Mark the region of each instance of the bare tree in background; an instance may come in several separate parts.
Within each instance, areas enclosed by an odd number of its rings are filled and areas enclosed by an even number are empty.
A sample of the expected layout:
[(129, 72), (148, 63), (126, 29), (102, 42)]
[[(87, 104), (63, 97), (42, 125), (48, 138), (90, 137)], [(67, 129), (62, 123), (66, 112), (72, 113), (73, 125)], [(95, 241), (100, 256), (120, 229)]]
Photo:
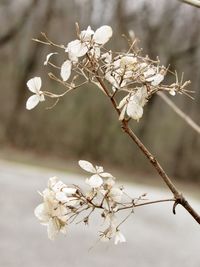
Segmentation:
[[(26, 93), (26, 89), (24, 85), (25, 85), (28, 78), (33, 71), (37, 65), (38, 60), (38, 56), (42, 48), (38, 44), (32, 43), (31, 46), (30, 52), (24, 60), (22, 55), (17, 56), (18, 61), (16, 64), (21, 67), (16, 86), (16, 94), (15, 103), (12, 110), (10, 118), (7, 125), (7, 137), (10, 142), (12, 142), (15, 140), (15, 136), (17, 129), (20, 116), (20, 112), (23, 105)], [(53, 5), (52, 1), (48, 0), (43, 8), (42, 14), (36, 26), (47, 31), (52, 17), (53, 11)], [(37, 10), (40, 6), (37, 0), (32, 2), (34, 3), (30, 6), (28, 14), (32, 16), (32, 19), (38, 20)], [(16, 34), (24, 29), (17, 27), (14, 33)], [(14, 126), (15, 131), (12, 130)], [(27, 15), (26, 17), (26, 23), (27, 21)], [(13, 39), (15, 35), (12, 35)], [(20, 51), (23, 53), (25, 51)], [(25, 23), (25, 20), (22, 21)], [(24, 27), (27, 25), (23, 25)]]

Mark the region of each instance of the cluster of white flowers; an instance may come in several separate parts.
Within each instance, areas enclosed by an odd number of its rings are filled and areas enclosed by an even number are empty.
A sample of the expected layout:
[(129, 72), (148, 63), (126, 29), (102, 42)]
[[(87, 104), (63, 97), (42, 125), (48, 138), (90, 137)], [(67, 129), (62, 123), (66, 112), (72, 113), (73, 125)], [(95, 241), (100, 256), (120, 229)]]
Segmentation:
[[(71, 223), (72, 223), (78, 220), (86, 224), (89, 224), (89, 218), (94, 210), (100, 210), (101, 217), (104, 221), (104, 230), (100, 232), (100, 240), (107, 241), (113, 238), (115, 244), (127, 241), (119, 228), (120, 223), (118, 223), (116, 214), (122, 209), (124, 210), (125, 208), (133, 210), (134, 206), (134, 201), (129, 198), (129, 202), (127, 202), (127, 197), (122, 188), (115, 186), (115, 178), (109, 173), (105, 172), (102, 166), (93, 166), (89, 161), (80, 160), (79, 164), (82, 169), (91, 174), (85, 181), (89, 187), (89, 191), (85, 192), (75, 185), (66, 185), (56, 177), (49, 178), (48, 187), (41, 194), (43, 198), (43, 203), (42, 203), (36, 207), (35, 212), (36, 217), (40, 220), (41, 224), (47, 226), (48, 237), (53, 241), (59, 232), (66, 233), (67, 229)], [(81, 214), (82, 216), (81, 220), (80, 219)]]
[[(138, 49), (132, 45), (127, 53), (114, 52), (105, 48), (105, 44), (109, 41), (113, 34), (112, 27), (105, 25), (98, 28), (95, 32), (89, 25), (86, 30), (79, 31), (79, 27), (77, 27), (77, 39), (70, 42), (66, 45), (59, 45), (55, 44), (51, 41), (43, 34), (45, 38), (45, 43), (55, 46), (55, 49), (60, 49), (67, 53), (68, 57), (60, 66), (57, 66), (50, 61), (52, 56), (59, 55), (59, 53), (54, 51), (49, 53), (46, 57), (44, 64), (60, 70), (60, 77), (50, 73), (49, 76), (66, 87), (67, 91), (65, 93), (58, 95), (45, 91), (41, 91), (41, 78), (37, 77), (30, 79), (27, 83), (29, 90), (35, 94), (27, 100), (26, 106), (29, 110), (33, 108), (40, 102), (45, 100), (45, 96), (55, 98), (59, 98), (69, 91), (89, 82), (96, 85), (105, 92), (105, 88), (101, 87), (103, 83), (107, 88), (107, 93), (109, 97), (113, 97), (119, 92), (124, 92), (126, 95), (119, 101), (118, 106), (120, 113), (119, 119), (122, 120), (131, 118), (137, 121), (143, 116), (143, 108), (153, 94), (159, 91), (166, 91), (173, 96), (177, 93), (184, 93), (186, 87), (189, 82), (179, 83), (176, 76), (176, 82), (170, 85), (161, 85), (168, 71), (168, 69), (160, 65), (159, 61), (151, 61), (148, 56), (143, 57)], [(78, 84), (75, 81), (83, 81)], [(135, 40), (132, 41), (134, 45)]]

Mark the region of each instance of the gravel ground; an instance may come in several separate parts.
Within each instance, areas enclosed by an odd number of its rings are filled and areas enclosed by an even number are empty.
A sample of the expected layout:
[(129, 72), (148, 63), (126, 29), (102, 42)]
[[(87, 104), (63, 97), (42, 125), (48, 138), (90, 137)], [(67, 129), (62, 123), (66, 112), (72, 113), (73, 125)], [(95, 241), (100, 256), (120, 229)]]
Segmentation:
[[(67, 174), (52, 170), (33, 167), (1, 160), (0, 162), (0, 267), (72, 267), (89, 267), (93, 266), (98, 267), (122, 266), (131, 267), (135, 266), (140, 267), (200, 267), (200, 227), (181, 207), (177, 207), (177, 216), (172, 215), (170, 203), (158, 204), (152, 206), (140, 208), (136, 210), (134, 215), (122, 226), (122, 230), (127, 239), (127, 242), (116, 246), (112, 243), (97, 242), (97, 232), (101, 223), (95, 217), (88, 228), (83, 225), (78, 225), (71, 227), (67, 236), (60, 236), (53, 242), (48, 240), (45, 227), (39, 224), (33, 213), (34, 208), (40, 203), (40, 197), (36, 191), (43, 190), (49, 177), (56, 175), (66, 182), (79, 184), (84, 182), (84, 178), (73, 174)], [(168, 192), (155, 189), (150, 187), (127, 185), (125, 187), (132, 196), (137, 196), (148, 191), (149, 198), (152, 199), (170, 197)], [(191, 202), (200, 212), (200, 203), (192, 199)]]

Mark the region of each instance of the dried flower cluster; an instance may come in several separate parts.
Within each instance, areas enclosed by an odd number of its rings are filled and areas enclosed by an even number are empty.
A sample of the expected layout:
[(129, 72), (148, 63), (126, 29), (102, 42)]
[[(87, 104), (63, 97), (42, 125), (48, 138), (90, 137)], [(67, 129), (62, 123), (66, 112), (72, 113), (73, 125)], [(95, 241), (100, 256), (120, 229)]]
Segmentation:
[[(124, 130), (143, 152), (158, 172), (175, 196), (170, 199), (151, 201), (148, 202), (143, 195), (135, 199), (130, 198), (123, 190), (125, 189), (115, 186), (115, 178), (109, 173), (105, 172), (102, 166), (93, 166), (90, 162), (81, 160), (79, 163), (80, 167), (91, 174), (85, 181), (90, 189), (86, 192), (76, 185), (66, 185), (57, 178), (53, 177), (49, 179), (48, 188), (42, 192), (43, 202), (35, 210), (35, 214), (43, 225), (47, 225), (48, 237), (53, 240), (59, 232), (65, 233), (69, 225), (79, 219), (79, 222), (89, 223), (90, 216), (97, 210), (101, 211), (101, 217), (104, 221), (104, 228), (100, 233), (100, 240), (109, 240), (114, 238), (114, 243), (125, 242), (125, 238), (119, 229), (120, 225), (129, 217), (135, 207), (161, 202), (170, 201), (174, 201), (174, 211), (177, 204), (182, 202), (185, 208), (196, 216), (194, 211), (186, 203), (161, 167), (151, 154), (129, 128), (128, 123), (130, 119), (139, 121), (143, 115), (143, 109), (150, 99), (152, 95), (160, 91), (164, 91), (174, 96), (178, 93), (190, 96), (191, 91), (187, 90), (186, 87), (190, 82), (178, 81), (177, 72), (173, 73), (163, 66), (161, 66), (159, 60), (155, 61), (151, 60), (148, 56), (143, 56), (137, 46), (137, 40), (132, 38), (129, 41), (130, 46), (127, 52), (114, 52), (105, 48), (105, 44), (109, 41), (112, 36), (112, 28), (106, 25), (101, 27), (94, 31), (89, 26), (86, 30), (80, 31), (77, 24), (77, 39), (68, 43), (67, 45), (59, 45), (54, 43), (43, 33), (44, 40), (35, 39), (35, 41), (54, 47), (54, 51), (47, 55), (44, 64), (53, 68), (55, 73), (48, 73), (49, 77), (63, 85), (66, 89), (62, 94), (56, 94), (48, 91), (42, 90), (42, 81), (40, 77), (34, 77), (27, 82), (28, 89), (34, 94), (27, 99), (26, 107), (28, 110), (32, 109), (40, 102), (44, 102), (46, 97), (55, 98), (57, 103), (59, 99), (70, 91), (89, 83), (95, 84), (111, 101), (118, 114)], [(175, 76), (175, 82), (169, 85), (163, 83), (167, 72)], [(129, 210), (129, 214), (119, 223), (117, 217), (118, 212), (124, 210)], [(64, 62), (58, 67), (52, 59), (63, 55), (62, 54), (66, 55)], [(61, 53), (57, 52), (59, 48)]]
[(115, 186), (115, 178), (109, 173), (105, 172), (102, 166), (93, 166), (89, 161), (80, 160), (79, 163), (80, 167), (90, 174), (90, 177), (86, 179), (85, 183), (89, 186), (89, 190), (85, 192), (79, 187), (75, 185), (66, 185), (56, 177), (49, 178), (48, 187), (41, 194), (43, 198), (43, 203), (36, 207), (35, 212), (36, 217), (40, 220), (41, 224), (47, 225), (48, 237), (53, 240), (59, 232), (66, 233), (68, 226), (72, 223), (82, 222), (88, 225), (90, 217), (95, 210), (101, 210), (100, 215), (104, 222), (103, 225), (105, 229), (100, 232), (100, 240), (107, 241), (114, 237), (114, 243), (125, 242), (125, 238), (118, 227), (129, 217), (126, 217), (122, 222), (118, 223), (116, 214), (121, 210), (127, 209), (132, 211), (139, 201), (144, 201), (144, 195), (136, 199), (132, 199), (125, 193), (123, 188)]
[[(137, 121), (143, 116), (143, 109), (145, 105), (152, 96), (154, 94), (159, 91), (166, 91), (173, 96), (179, 93), (187, 94), (191, 91), (186, 90), (189, 81), (179, 83), (177, 75), (172, 73), (176, 78), (176, 81), (170, 85), (163, 84), (163, 81), (168, 71), (164, 66), (160, 66), (160, 62), (151, 60), (148, 56), (143, 57), (136, 44), (137, 40), (132, 40), (129, 50), (126, 52), (114, 52), (105, 48), (105, 44), (109, 41), (113, 34), (111, 26), (104, 25), (93, 32), (90, 26), (85, 30), (81, 31), (77, 28), (77, 39), (68, 43), (67, 45), (58, 45), (49, 40), (45, 34), (42, 34), (46, 41), (36, 40), (37, 41), (54, 47), (54, 48), (63, 50), (68, 54), (68, 58), (63, 62), (61, 66), (57, 66), (50, 61), (53, 55), (59, 57), (59, 52), (52, 52), (47, 55), (45, 60), (44, 65), (49, 65), (59, 72), (59, 75), (49, 73), (49, 77), (64, 85), (68, 89), (60, 95), (45, 91), (41, 91), (41, 77), (35, 77), (28, 81), (27, 85), (30, 91), (35, 94), (28, 99), (26, 106), (29, 110), (33, 108), (40, 102), (44, 100), (46, 96), (58, 99), (63, 96), (68, 92), (85, 84), (92, 83), (96, 85), (107, 94), (114, 98), (120, 93), (118, 99), (121, 99), (118, 104), (119, 114), (119, 120), (132, 118)], [(102, 88), (101, 81), (106, 83), (109, 89), (106, 93)]]

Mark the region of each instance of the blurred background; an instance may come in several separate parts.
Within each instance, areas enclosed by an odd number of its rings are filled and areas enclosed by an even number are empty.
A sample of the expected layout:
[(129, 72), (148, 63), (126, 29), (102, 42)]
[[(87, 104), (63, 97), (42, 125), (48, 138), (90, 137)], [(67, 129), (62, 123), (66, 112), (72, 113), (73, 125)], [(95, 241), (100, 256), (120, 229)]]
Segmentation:
[[(44, 61), (51, 48), (32, 41), (31, 38), (40, 38), (40, 32), (45, 32), (51, 40), (64, 45), (75, 38), (75, 22), (79, 22), (83, 30), (89, 25), (94, 29), (105, 24), (112, 26), (114, 33), (113, 39), (107, 47), (117, 50), (127, 50), (127, 44), (121, 34), (128, 34), (128, 30), (133, 30), (139, 39), (144, 54), (148, 54), (154, 60), (158, 55), (162, 64), (177, 70), (180, 75), (184, 71), (184, 79), (193, 81), (189, 89), (196, 91), (194, 101), (185, 96), (180, 95), (170, 98), (200, 125), (200, 9), (182, 3), (176, 0), (58, 0), (0, 0), (0, 84), (0, 186), (1, 190), (0, 197), (1, 216), (0, 221), (0, 267), (84, 266), (111, 266), (166, 267), (170, 266), (183, 267), (200, 267), (199, 247), (200, 243), (199, 227), (181, 207), (177, 208), (177, 216), (173, 216), (170, 204), (164, 204), (149, 208), (142, 208), (127, 224), (123, 230), (129, 241), (123, 246), (104, 245), (95, 244), (97, 232), (94, 228), (73, 228), (69, 238), (60, 238), (53, 243), (47, 240), (46, 229), (38, 224), (33, 213), (34, 208), (41, 200), (36, 191), (45, 188), (48, 177), (56, 175), (68, 182), (83, 182), (82, 177), (73, 173), (78, 172), (77, 159), (85, 159), (106, 166), (106, 169), (127, 182), (136, 181), (128, 188), (134, 197), (150, 191), (150, 198), (166, 198), (170, 193), (161, 189), (162, 183), (150, 165), (140, 152), (122, 132), (116, 115), (102, 93), (91, 85), (73, 92), (61, 99), (53, 109), (45, 109), (53, 104), (49, 99), (30, 112), (25, 109), (25, 103), (30, 94), (26, 85), (27, 80), (35, 76), (41, 76), (46, 89), (62, 93), (64, 88), (48, 79), (47, 74), (51, 69), (42, 66)], [(200, 176), (199, 152), (200, 140), (198, 134), (176, 115), (159, 97), (155, 96), (145, 108), (144, 116), (139, 123), (133, 122), (133, 129), (158, 159), (168, 172), (188, 195), (197, 210), (200, 210), (199, 194)], [(88, 249), (94, 244), (94, 249), (88, 253)], [(173, 82), (169, 76), (165, 81)], [(48, 167), (42, 170), (39, 165)], [(97, 227), (95, 218), (93, 227)], [(62, 168), (66, 173), (59, 172)], [(23, 165), (15, 162), (20, 161)]]
[[(151, 171), (152, 169), (135, 146), (132, 146), (130, 140), (121, 132), (119, 124), (115, 114), (101, 92), (92, 87), (83, 88), (72, 93), (63, 98), (56, 107), (50, 110), (45, 109), (53, 104), (50, 100), (31, 111), (25, 110), (25, 102), (30, 93), (27, 89), (26, 84), (27, 80), (34, 76), (42, 76), (44, 83), (44, 87), (53, 91), (62, 92), (63, 88), (55, 82), (50, 81), (46, 73), (51, 70), (42, 66), (48, 52), (53, 51), (49, 47), (33, 42), (30, 38), (40, 38), (40, 32), (44, 32), (54, 41), (65, 45), (75, 37), (75, 22), (78, 21), (83, 30), (90, 24), (94, 29), (104, 24), (112, 25), (114, 32), (113, 42), (109, 44), (112, 49), (120, 50), (127, 49), (126, 40), (120, 36), (130, 30), (134, 31), (139, 40), (144, 53), (155, 59), (158, 55), (163, 64), (177, 70), (180, 75), (184, 71), (184, 78), (192, 81), (190, 89), (196, 91), (194, 101), (185, 96), (172, 97), (172, 100), (198, 123), (200, 123), (200, 99), (199, 94), (200, 74), (200, 13), (199, 9), (175, 0), (134, 1), (128, 0), (59, 0), (55, 1), (45, 0), (41, 1), (37, 0), (0, 0), (0, 21), (1, 25), (0, 40), (0, 55), (1, 69), (0, 76), (1, 84), (0, 97), (1, 101), (0, 110), (0, 141), (2, 149), (10, 148), (26, 152), (33, 152), (42, 156), (46, 154), (68, 159), (86, 158), (108, 163), (130, 171)], [(144, 115), (140, 123), (134, 123), (134, 130), (147, 146), (160, 160), (163, 166), (167, 168), (170, 174), (181, 180), (200, 180), (199, 173), (200, 169), (199, 156), (200, 140), (198, 134), (188, 127), (159, 97), (155, 96), (145, 108)]]

